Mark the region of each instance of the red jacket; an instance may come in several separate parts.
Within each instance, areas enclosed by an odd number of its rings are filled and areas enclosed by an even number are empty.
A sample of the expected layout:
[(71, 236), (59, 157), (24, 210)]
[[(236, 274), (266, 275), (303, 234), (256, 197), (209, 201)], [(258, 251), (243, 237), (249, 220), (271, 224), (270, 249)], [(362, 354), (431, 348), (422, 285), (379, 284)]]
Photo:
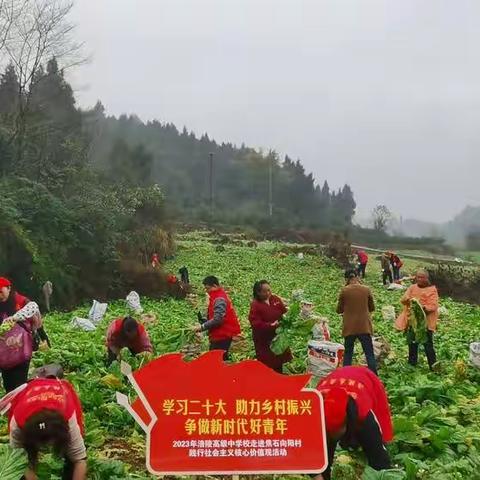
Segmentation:
[[(15, 293), (15, 312), (17, 312), (27, 305), (30, 301), (28, 298), (18, 293)], [(0, 323), (6, 318), (9, 316), (6, 312), (1, 312), (0, 310)]]
[(220, 298), (224, 299), (226, 301), (227, 307), (223, 323), (219, 326), (208, 331), (210, 340), (215, 341), (230, 339), (240, 334), (241, 330), (237, 315), (234, 309), (231, 301), (226, 293), (223, 289), (218, 289), (210, 292), (209, 293), (208, 320), (213, 319), (214, 315), (214, 305), (216, 300)]
[(393, 428), (389, 404), (386, 392), (382, 383), (376, 375), (368, 369), (364, 367), (349, 366), (337, 369), (330, 374), (321, 381), (317, 388), (322, 394), (327, 395), (330, 390), (339, 388), (345, 390), (350, 397), (354, 400), (357, 405), (359, 420), (364, 421), (370, 411), (374, 414), (381, 428), (383, 441), (390, 442), (393, 438)]
[(277, 327), (273, 327), (272, 323), (280, 320), (287, 310), (281, 299), (274, 295), (271, 295), (269, 303), (267, 303), (256, 300), (252, 302), (249, 315), (249, 319), (252, 329), (252, 334), (256, 352), (256, 359), (273, 369), (279, 368), (293, 358), (289, 349), (281, 355), (277, 355), (272, 352), (270, 348), (271, 343), (275, 336)]
[(130, 349), (135, 353), (148, 352), (154, 352), (147, 332), (145, 328), (142, 324), (138, 324), (138, 336), (134, 341), (130, 342), (126, 341), (121, 335), (122, 326), (123, 322), (123, 318), (114, 320), (107, 331), (107, 347), (115, 351), (126, 347)]
[(13, 417), (20, 428), (23, 428), (29, 418), (43, 410), (53, 410), (59, 412), (67, 422), (75, 414), (83, 437), (84, 431), (83, 414), (80, 401), (72, 385), (64, 380), (39, 378), (41, 379), (35, 379), (28, 383), (27, 387), (14, 398), (10, 411), (9, 426)]
[(398, 255), (393, 254), (391, 257), (391, 262), (392, 266), (397, 267), (395, 268), (400, 268), (403, 266), (403, 262), (401, 260), (398, 256)]
[(358, 251), (357, 255), (358, 257), (359, 262), (363, 265), (368, 263), (368, 258), (369, 260), (368, 254), (364, 251)]

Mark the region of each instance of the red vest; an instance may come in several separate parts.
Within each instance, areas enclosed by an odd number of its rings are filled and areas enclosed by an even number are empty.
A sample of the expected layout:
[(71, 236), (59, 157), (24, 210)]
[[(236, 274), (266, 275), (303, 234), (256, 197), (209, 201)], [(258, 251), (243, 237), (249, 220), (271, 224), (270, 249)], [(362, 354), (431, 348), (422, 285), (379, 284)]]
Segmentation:
[(381, 428), (384, 442), (390, 442), (393, 438), (393, 429), (389, 404), (385, 389), (378, 377), (365, 367), (351, 366), (336, 369), (321, 381), (317, 387), (322, 394), (327, 395), (333, 389), (343, 389), (356, 403), (358, 410), (359, 420), (364, 420), (370, 411), (374, 414)]
[(75, 413), (82, 435), (84, 435), (83, 413), (79, 399), (72, 385), (68, 382), (64, 380), (52, 379), (35, 379), (28, 383), (27, 387), (16, 396), (10, 410), (10, 414), (9, 425), (13, 416), (19, 428), (23, 428), (28, 419), (32, 416), (44, 410), (53, 410), (61, 414), (64, 419), (68, 422)]
[(216, 328), (211, 329), (209, 332), (209, 338), (214, 341), (229, 339), (240, 334), (241, 332), (240, 326), (237, 315), (234, 309), (231, 301), (223, 289), (220, 289), (209, 292), (209, 296), (208, 319), (211, 320), (214, 316), (214, 305), (216, 300), (220, 298), (225, 299), (227, 306), (225, 317), (223, 324)]

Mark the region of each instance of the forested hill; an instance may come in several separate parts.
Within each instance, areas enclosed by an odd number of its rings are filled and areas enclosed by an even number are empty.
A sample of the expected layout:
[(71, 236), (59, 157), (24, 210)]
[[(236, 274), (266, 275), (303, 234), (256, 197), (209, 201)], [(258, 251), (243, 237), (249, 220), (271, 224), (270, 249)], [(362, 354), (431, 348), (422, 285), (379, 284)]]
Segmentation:
[[(349, 186), (332, 193), (326, 181), (322, 189), (317, 186), (312, 175), (307, 175), (299, 161), (294, 162), (287, 158), (281, 163), (274, 153), (264, 155), (252, 149), (225, 144), (219, 145), (205, 136), (198, 138), (185, 130), (180, 133), (174, 125), (157, 122), (144, 123), (135, 117), (107, 117), (100, 102), (90, 110), (81, 110), (58, 62), (53, 58), (42, 64), (31, 65), (28, 76), (17, 61), (9, 64), (0, 75), (0, 188), (2, 195), (0, 206), (0, 274), (11, 277), (22, 292), (34, 294), (39, 285), (49, 278), (56, 286), (57, 297), (71, 303), (85, 297), (114, 295), (125, 287), (131, 273), (119, 269), (128, 262), (147, 264), (152, 252), (168, 252), (172, 247), (172, 238), (165, 233), (166, 220), (207, 220), (209, 214), (208, 161), (211, 152), (214, 160), (215, 221), (260, 227), (342, 227), (350, 224), (356, 206)], [(268, 212), (269, 171), (272, 165), (273, 217)]]
[[(263, 154), (246, 146), (237, 147), (228, 143), (218, 144), (206, 134), (199, 138), (185, 128), (181, 132), (173, 124), (156, 121), (143, 123), (137, 116), (105, 117), (100, 102), (93, 110), (85, 114), (90, 135), (92, 139), (91, 158), (93, 163), (110, 176), (132, 177), (133, 181), (159, 183), (166, 194), (169, 203), (178, 207), (178, 213), (189, 219), (207, 219), (209, 212), (209, 154), (213, 154), (213, 169), (215, 208), (215, 219), (222, 222), (240, 224), (273, 224), (277, 226), (312, 227), (342, 227), (351, 223), (355, 208), (353, 193), (348, 185), (337, 191), (332, 191), (326, 181), (319, 187), (312, 174), (307, 174), (300, 161), (293, 161), (287, 156), (282, 162), (274, 152)], [(269, 219), (269, 169), (272, 165), (272, 183), (273, 217)]]

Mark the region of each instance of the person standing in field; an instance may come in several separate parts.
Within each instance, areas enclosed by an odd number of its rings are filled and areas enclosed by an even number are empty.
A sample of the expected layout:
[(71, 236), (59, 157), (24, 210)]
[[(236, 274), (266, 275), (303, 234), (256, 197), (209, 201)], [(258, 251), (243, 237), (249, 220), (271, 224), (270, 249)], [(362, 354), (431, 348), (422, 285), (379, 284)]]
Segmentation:
[(385, 445), (393, 440), (393, 428), (389, 403), (384, 386), (378, 377), (365, 367), (350, 367), (338, 368), (322, 380), (317, 387), (324, 399), (324, 406), (328, 453), (328, 467), (324, 473), (316, 476), (314, 480), (330, 480), (335, 451), (338, 443), (345, 449), (361, 447), (367, 459), (369, 466), (377, 471), (391, 468), (391, 461)]
[(358, 266), (358, 275), (363, 278), (367, 277), (366, 276), (366, 270), (369, 258), (367, 253), (363, 250), (358, 250), (357, 252)]
[(401, 260), (398, 255), (393, 252), (390, 252), (390, 261), (392, 266), (393, 272), (393, 277), (394, 281), (399, 281), (401, 276), (401, 272), (400, 272), (402, 265), (403, 267), (403, 263)]
[(273, 294), (270, 285), (265, 279), (254, 284), (253, 291), (253, 295), (254, 299), (251, 304), (249, 316), (249, 320), (252, 328), (252, 333), (256, 354), (256, 359), (277, 372), (282, 374), (283, 368), (283, 364), (289, 362), (292, 358), (290, 348), (280, 355), (277, 355), (271, 351), (270, 345), (276, 334), (276, 330), (280, 323), (283, 316), (287, 311), (287, 309), (281, 298)]
[(160, 266), (159, 255), (156, 253), (154, 253), (151, 258), (151, 264), (153, 269), (155, 269)]
[(7, 393), (13, 390), (27, 381), (29, 367), (33, 352), (33, 336), (36, 329), (41, 327), (41, 315), (37, 304), (15, 291), (11, 282), (6, 278), (0, 276), (0, 324), (4, 330), (0, 338), (0, 369), (4, 388)]
[[(439, 316), (439, 295), (436, 287), (431, 285), (428, 272), (424, 270), (419, 270), (416, 275), (414, 284), (408, 288), (401, 301), (404, 307), (403, 311), (397, 319), (395, 325), (398, 330), (405, 331), (409, 326), (409, 318), (412, 299), (416, 299), (421, 305), (426, 315), (427, 327), (427, 340), (424, 347), (429, 367), (432, 371), (437, 359), (435, 349), (434, 350), (433, 335), (436, 330)], [(415, 341), (409, 343), (409, 354), (408, 363), (413, 366), (416, 366), (418, 362), (418, 352), (419, 344)]]
[(224, 350), (224, 360), (229, 360), (229, 351), (233, 338), (241, 334), (241, 330), (237, 315), (230, 299), (225, 291), (220, 285), (218, 278), (214, 276), (208, 276), (203, 281), (204, 288), (209, 297), (208, 314), (207, 320), (201, 325), (194, 327), (196, 332), (207, 331), (209, 336), (210, 343), (209, 350)]
[(388, 285), (392, 283), (393, 283), (393, 278), (391, 266), (390, 258), (388, 253), (386, 253), (381, 256), (381, 260), (382, 276), (383, 285)]
[(371, 315), (375, 308), (374, 301), (372, 293), (368, 287), (361, 284), (360, 280), (357, 274), (353, 269), (345, 273), (347, 284), (340, 292), (337, 309), (337, 313), (343, 315), (343, 330), (342, 334), (345, 340), (344, 366), (349, 366), (352, 364), (355, 342), (358, 338), (362, 346), (367, 362), (368, 367), (373, 373), (377, 374), (376, 360), (374, 354), (373, 343), (372, 339), (373, 331)]

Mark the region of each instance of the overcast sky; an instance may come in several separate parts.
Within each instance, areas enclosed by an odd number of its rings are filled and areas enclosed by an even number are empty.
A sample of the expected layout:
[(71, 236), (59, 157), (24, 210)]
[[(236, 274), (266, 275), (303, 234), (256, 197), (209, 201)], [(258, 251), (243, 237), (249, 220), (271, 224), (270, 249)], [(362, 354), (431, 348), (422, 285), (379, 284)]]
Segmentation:
[(432, 220), (448, 220), (468, 203), (480, 205), (480, 1), (470, 0), (76, 0), (75, 15), (79, 37), (86, 42), (86, 51), (92, 55), (92, 62), (75, 73), (74, 84), (82, 107), (101, 99), (110, 114), (135, 113), (145, 120), (156, 118), (187, 127), (199, 134), (206, 132), (215, 139), (275, 150), (301, 160), (322, 184), (325, 178), (336, 188), (346, 182), (352, 185), (362, 215), (378, 203), (384, 203), (401, 216)]

